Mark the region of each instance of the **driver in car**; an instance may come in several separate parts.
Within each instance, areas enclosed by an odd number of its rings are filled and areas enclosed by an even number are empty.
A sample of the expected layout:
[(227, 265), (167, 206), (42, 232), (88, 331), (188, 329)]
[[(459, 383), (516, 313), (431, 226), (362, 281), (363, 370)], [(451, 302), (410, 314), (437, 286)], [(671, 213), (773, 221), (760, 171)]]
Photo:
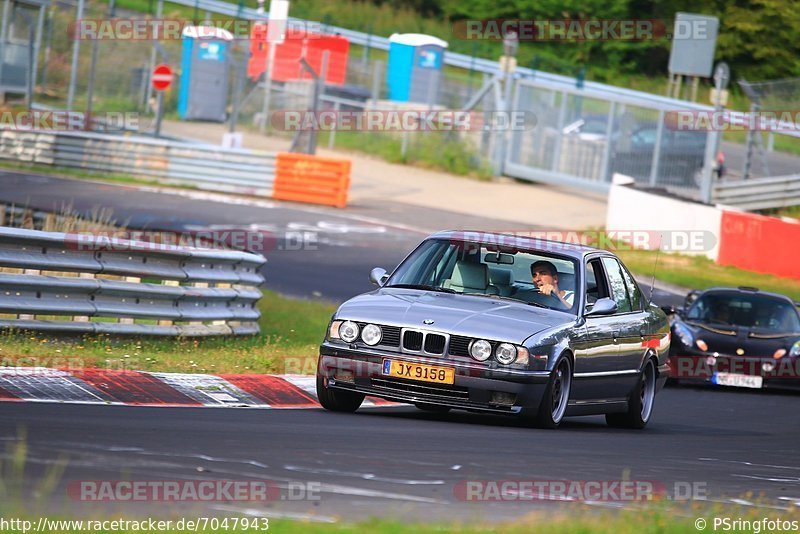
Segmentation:
[(565, 307), (570, 308), (573, 306), (574, 298), (574, 291), (564, 290), (560, 289), (558, 285), (558, 273), (556, 268), (553, 263), (543, 260), (534, 262), (531, 266), (531, 273), (534, 284), (538, 287), (539, 292), (544, 295), (550, 295), (559, 299)]

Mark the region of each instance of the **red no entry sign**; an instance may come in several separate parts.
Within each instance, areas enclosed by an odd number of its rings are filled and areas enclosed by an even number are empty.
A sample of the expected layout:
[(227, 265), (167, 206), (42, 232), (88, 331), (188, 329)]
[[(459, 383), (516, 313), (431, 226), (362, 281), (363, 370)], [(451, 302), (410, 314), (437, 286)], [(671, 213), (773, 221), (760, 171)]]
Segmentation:
[(152, 86), (157, 91), (164, 91), (169, 88), (173, 80), (173, 71), (169, 65), (162, 64), (155, 67), (152, 76)]

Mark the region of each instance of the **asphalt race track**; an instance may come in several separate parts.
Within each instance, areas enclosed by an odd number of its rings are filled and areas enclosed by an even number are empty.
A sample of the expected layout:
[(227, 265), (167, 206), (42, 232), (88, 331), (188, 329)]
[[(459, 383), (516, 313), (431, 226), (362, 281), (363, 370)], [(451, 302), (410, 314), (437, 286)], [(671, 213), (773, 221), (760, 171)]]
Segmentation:
[[(508, 520), (545, 507), (586, 505), (538, 500), (476, 502), (463, 500), (465, 481), (499, 481), (503, 480), (656, 481), (672, 496), (693, 485), (708, 501), (734, 502), (748, 506), (761, 506), (767, 514), (800, 501), (800, 470), (795, 455), (800, 434), (800, 397), (795, 395), (670, 387), (657, 396), (653, 418), (645, 431), (625, 431), (607, 427), (601, 417), (571, 418), (554, 431), (523, 428), (513, 419), (464, 413), (431, 414), (408, 407), (363, 409), (355, 414), (336, 414), (319, 409), (289, 410), (149, 408), (21, 403), (0, 403), (0, 450), (7, 451), (20, 425), (26, 427), (28, 448), (26, 480), (37, 481), (61, 458), (68, 463), (60, 486), (49, 496), (53, 510), (67, 509), (70, 517), (90, 516), (100, 505), (67, 497), (66, 485), (75, 480), (272, 480), (282, 487), (281, 498), (269, 503), (208, 503), (202, 510), (203, 515), (232, 516), (243, 514), (323, 520), (360, 519), (376, 515), (395, 518)], [(104, 511), (121, 509), (153, 515), (158, 509), (189, 516), (192, 507), (149, 503), (140, 511), (135, 504), (101, 503)], [(593, 507), (635, 509), (641, 502), (590, 502)], [(298, 500), (289, 497), (291, 486)]]
[[(571, 418), (555, 431), (527, 429), (513, 419), (464, 413), (432, 414), (408, 406), (367, 408), (356, 414), (335, 414), (318, 409), (162, 408), (11, 402), (0, 402), (0, 457), (6, 462), (22, 428), (27, 434), (26, 480), (39, 481), (61, 457), (68, 467), (49, 499), (52, 510), (67, 510), (70, 516), (117, 509), (150, 515), (157, 509), (187, 515), (191, 505), (85, 503), (69, 498), (66, 488), (71, 480), (272, 480), (284, 490), (302, 488), (309, 494), (262, 503), (206, 503), (197, 514), (308, 518), (323, 521), (366, 518), (373, 515), (421, 519), (511, 519), (545, 507), (587, 506), (563, 501), (533, 500), (467, 502), (462, 490), (466, 481), (498, 481), (502, 480), (655, 481), (672, 497), (694, 485), (696, 497), (777, 511), (800, 501), (800, 470), (796, 452), (800, 437), (800, 396), (796, 394), (704, 388), (668, 388), (657, 395), (654, 415), (646, 431), (610, 429), (601, 417)], [(266, 287), (286, 294), (340, 301), (370, 288), (366, 275), (374, 265), (392, 269), (428, 231), (443, 227), (504, 228), (509, 223), (446, 212), (384, 206), (357, 206), (346, 211), (271, 202), (233, 202), (214, 195), (190, 193), (168, 195), (134, 188), (3, 172), (0, 176), (0, 201), (44, 209), (70, 205), (83, 212), (99, 205), (112, 207), (116, 218), (138, 228), (183, 231), (201, 228), (257, 230), (273, 239), (267, 248)], [(636, 508), (641, 502), (589, 502), (597, 508)], [(678, 304), (683, 297), (659, 292), (654, 299), (661, 304)]]

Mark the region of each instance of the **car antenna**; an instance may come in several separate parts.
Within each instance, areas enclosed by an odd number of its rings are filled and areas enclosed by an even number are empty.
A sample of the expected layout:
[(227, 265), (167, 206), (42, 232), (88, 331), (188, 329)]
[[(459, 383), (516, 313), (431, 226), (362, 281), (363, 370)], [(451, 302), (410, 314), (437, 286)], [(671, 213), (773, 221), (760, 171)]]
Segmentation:
[(651, 282), (651, 286), (650, 291), (648, 302), (648, 309), (652, 303), (654, 286), (656, 277), (656, 272), (658, 261), (660, 256), (661, 248), (661, 240), (663, 237), (662, 233), (660, 234), (659, 245), (654, 265), (653, 274)]

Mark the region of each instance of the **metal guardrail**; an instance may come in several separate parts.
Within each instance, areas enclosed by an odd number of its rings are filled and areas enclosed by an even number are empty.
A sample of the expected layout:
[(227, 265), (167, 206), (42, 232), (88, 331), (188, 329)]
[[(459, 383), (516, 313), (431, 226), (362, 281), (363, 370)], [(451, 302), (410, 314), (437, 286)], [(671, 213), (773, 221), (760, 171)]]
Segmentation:
[(236, 251), (188, 248), (88, 235), (55, 233), (4, 227), (0, 227), (0, 328), (82, 334), (91, 333), (174, 336), (244, 335), (257, 334), (260, 312), (255, 305), (262, 295), (258, 287), (264, 280), (258, 269), (267, 261), (260, 255)]
[(747, 210), (754, 210), (787, 207), (800, 205), (800, 174), (777, 177), (751, 179), (734, 182), (722, 182), (714, 184), (712, 198), (715, 203), (727, 205)]
[(8, 130), (0, 132), (0, 158), (57, 166), (146, 177), (172, 183), (178, 183), (204, 189), (231, 191), (271, 197), (275, 168), (275, 153), (229, 149), (208, 145), (159, 140), (141, 137), (75, 132), (45, 132)]

